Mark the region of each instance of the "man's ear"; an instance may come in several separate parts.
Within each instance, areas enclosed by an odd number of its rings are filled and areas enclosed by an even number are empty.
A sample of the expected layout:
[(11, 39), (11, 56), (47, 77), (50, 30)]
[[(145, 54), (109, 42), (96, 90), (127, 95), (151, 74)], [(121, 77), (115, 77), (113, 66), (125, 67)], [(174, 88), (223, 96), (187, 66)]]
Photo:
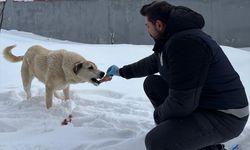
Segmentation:
[(167, 26), (160, 20), (156, 20), (156, 21), (155, 25), (158, 31), (164, 31), (165, 30), (165, 26)]
[(83, 65), (83, 63), (75, 63), (73, 70), (73, 71), (76, 75), (82, 67)]

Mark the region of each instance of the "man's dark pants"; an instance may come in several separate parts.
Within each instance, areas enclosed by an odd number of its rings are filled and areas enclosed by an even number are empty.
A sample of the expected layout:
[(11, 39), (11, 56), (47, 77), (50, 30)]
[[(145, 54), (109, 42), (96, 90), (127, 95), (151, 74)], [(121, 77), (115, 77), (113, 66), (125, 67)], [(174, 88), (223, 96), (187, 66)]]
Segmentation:
[[(160, 123), (147, 134), (145, 139), (145, 143), (147, 150), (195, 150), (199, 149), (206, 150), (216, 150), (220, 149), (219, 146), (215, 146), (216, 144), (223, 143), (233, 138), (238, 136), (242, 131), (247, 121), (247, 117), (242, 118), (238, 118), (232, 115), (217, 111), (213, 110), (207, 110), (198, 108), (198, 109), (188, 116), (181, 118), (171, 119)], [(144, 82), (144, 89), (146, 94), (155, 108), (162, 104), (168, 95), (168, 84), (158, 75), (151, 75), (146, 78)]]

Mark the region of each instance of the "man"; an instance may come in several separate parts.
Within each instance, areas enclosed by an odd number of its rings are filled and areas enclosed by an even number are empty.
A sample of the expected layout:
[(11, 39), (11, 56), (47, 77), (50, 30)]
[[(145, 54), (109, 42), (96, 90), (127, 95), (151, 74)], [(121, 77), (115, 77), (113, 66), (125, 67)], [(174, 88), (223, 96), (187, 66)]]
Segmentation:
[[(155, 41), (153, 50), (153, 54), (135, 63), (118, 68), (114, 65), (108, 68), (107, 73), (109, 77), (116, 76), (120, 76), (127, 79), (147, 76), (144, 82), (144, 89), (146, 94), (154, 107), (154, 118), (156, 125), (146, 136), (145, 143), (147, 150), (195, 150), (199, 149), (208, 150), (213, 150), (224, 149), (220, 143), (223, 143), (238, 136), (243, 130), (248, 118), (248, 103), (244, 88), (238, 75), (218, 44), (209, 36), (201, 30), (204, 26), (204, 20), (202, 16), (196, 12), (188, 8), (180, 6), (174, 6), (164, 1), (159, 2), (155, 1), (142, 7), (140, 12), (145, 18), (145, 23), (149, 33)], [(159, 71), (160, 75), (153, 75)], [(105, 77), (103, 81), (111, 78)]]

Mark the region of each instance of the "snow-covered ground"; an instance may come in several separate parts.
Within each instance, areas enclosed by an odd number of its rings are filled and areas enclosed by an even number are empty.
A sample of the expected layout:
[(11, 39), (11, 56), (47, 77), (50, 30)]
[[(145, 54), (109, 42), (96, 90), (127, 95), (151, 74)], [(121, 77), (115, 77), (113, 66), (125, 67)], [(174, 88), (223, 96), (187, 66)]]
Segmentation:
[[(152, 118), (153, 108), (144, 93), (142, 88), (143, 78), (127, 80), (115, 76), (111, 82), (104, 83), (97, 87), (87, 83), (74, 85), (71, 86), (71, 100), (64, 102), (58, 99), (54, 98), (52, 108), (48, 110), (45, 108), (44, 93), (44, 85), (35, 79), (32, 85), (32, 99), (28, 101), (22, 88), (20, 69), (21, 63), (10, 63), (3, 59), (1, 53), (0, 64), (0, 150), (145, 150), (144, 142), (144, 138), (147, 132), (155, 126)], [(125, 44), (117, 45), (92, 45), (59, 40), (47, 38), (24, 32), (2, 30), (0, 34), (0, 49), (2, 50), (7, 46), (17, 44), (17, 46), (12, 52), (17, 55), (23, 55), (28, 48), (33, 45), (38, 44), (50, 49), (64, 49), (77, 52), (89, 60), (95, 62), (100, 69), (104, 71), (112, 64), (120, 66), (131, 63), (151, 54), (152, 45), (129, 45)], [(225, 52), (240, 75), (246, 89), (248, 97), (250, 98), (250, 52), (223, 46)], [(229, 147), (237, 143), (241, 144), (242, 150), (250, 150), (250, 126), (249, 122), (243, 133), (237, 138), (225, 144)], [(65, 117), (71, 114), (73, 115), (72, 123), (63, 127), (61, 123)]]
[(250, 47), (243, 47), (245, 48), (241, 48), (239, 49), (245, 50), (250, 52)]

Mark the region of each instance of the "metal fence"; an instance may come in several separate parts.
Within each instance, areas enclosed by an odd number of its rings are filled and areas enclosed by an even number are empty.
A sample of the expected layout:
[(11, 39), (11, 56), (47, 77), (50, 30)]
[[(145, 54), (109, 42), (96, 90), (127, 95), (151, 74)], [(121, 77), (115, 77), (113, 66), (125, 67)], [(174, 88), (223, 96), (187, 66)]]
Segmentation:
[[(8, 30), (12, 29), (31, 32), (49, 37), (86, 43), (103, 43), (108, 44), (113, 43), (117, 44), (121, 43), (140, 44), (153, 44), (153, 41), (149, 37), (144, 24), (144, 18), (140, 16), (139, 11), (143, 5), (152, 1), (153, 0), (38, 0), (31, 2), (16, 2), (12, 0), (7, 0), (5, 7), (3, 19), (3, 28)], [(197, 11), (203, 15), (206, 21), (206, 24), (204, 30), (212, 36), (219, 44), (237, 47), (250, 47), (250, 0), (169, 0), (167, 1), (175, 5), (182, 5), (187, 6)], [(0, 8), (2, 8), (4, 2), (0, 2)]]

